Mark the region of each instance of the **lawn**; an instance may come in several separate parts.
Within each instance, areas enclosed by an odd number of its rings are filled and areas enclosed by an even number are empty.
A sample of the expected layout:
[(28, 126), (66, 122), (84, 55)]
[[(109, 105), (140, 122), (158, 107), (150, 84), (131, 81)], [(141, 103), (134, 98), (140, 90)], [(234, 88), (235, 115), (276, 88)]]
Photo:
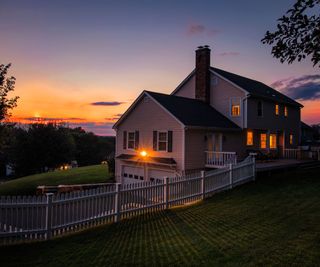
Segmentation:
[(285, 173), (259, 179), (255, 182), (244, 185), (227, 192), (221, 193), (198, 204), (136, 217), (116, 224), (104, 226), (88, 231), (49, 241), (4, 247), (0, 248), (1, 266), (157, 266), (275, 266), (320, 266), (320, 182), (319, 171), (311, 170)]
[(94, 166), (81, 167), (68, 170), (58, 171), (39, 174), (24, 177), (16, 179), (0, 184), (0, 195), (26, 195), (35, 194), (37, 185), (48, 185), (71, 184), (94, 183), (99, 183), (108, 182), (110, 176), (106, 165), (92, 165)]

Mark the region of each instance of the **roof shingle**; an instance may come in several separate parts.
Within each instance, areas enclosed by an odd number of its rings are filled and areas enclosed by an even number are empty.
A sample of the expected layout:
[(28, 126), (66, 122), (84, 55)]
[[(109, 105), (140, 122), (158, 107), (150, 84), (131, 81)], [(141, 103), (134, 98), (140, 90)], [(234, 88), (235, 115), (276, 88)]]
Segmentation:
[(264, 98), (281, 103), (297, 106), (301, 107), (303, 106), (299, 103), (290, 98), (274, 89), (266, 85), (261, 82), (251, 79), (232, 73), (216, 68), (211, 67), (211, 70), (217, 73), (245, 90), (255, 97), (259, 97)]
[(241, 129), (238, 126), (211, 106), (207, 104), (200, 100), (165, 94), (147, 91), (145, 92), (147, 93), (166, 109), (175, 117), (186, 126), (206, 127), (211, 128), (239, 129)]

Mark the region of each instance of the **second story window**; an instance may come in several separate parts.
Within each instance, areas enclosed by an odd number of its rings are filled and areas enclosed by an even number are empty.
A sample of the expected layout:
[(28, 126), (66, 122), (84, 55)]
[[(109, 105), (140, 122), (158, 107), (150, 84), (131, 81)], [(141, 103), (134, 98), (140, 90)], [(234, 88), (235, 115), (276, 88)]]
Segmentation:
[(275, 104), (275, 114), (278, 115), (279, 115), (279, 105), (277, 104)]
[(240, 104), (241, 98), (239, 97), (233, 97), (235, 98), (231, 98), (230, 103), (231, 101), (231, 116), (235, 117), (240, 116)]
[(173, 132), (171, 131), (153, 131), (153, 150), (156, 151), (172, 152), (173, 144)]
[(167, 151), (167, 132), (158, 132), (158, 151)]
[(288, 115), (288, 109), (286, 105), (284, 108), (284, 116), (287, 117)]
[(128, 146), (127, 144), (128, 149), (135, 149), (135, 132), (128, 132), (128, 136), (127, 141), (128, 139)]
[(257, 108), (257, 113), (258, 117), (262, 117), (263, 115), (263, 105), (262, 101), (258, 101)]

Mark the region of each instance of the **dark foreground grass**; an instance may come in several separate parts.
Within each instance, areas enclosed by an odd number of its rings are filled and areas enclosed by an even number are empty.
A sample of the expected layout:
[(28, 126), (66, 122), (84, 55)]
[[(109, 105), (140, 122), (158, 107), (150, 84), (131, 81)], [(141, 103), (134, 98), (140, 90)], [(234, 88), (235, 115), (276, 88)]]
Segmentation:
[(303, 171), (276, 175), (267, 178), (259, 179), (254, 183), (247, 184), (229, 191), (217, 195), (199, 204), (141, 216), (115, 224), (102, 227), (75, 235), (46, 242), (11, 246), (0, 248), (1, 266), (200, 266), (320, 266), (320, 178), (319, 171)]
[(81, 167), (68, 170), (59, 171), (43, 173), (24, 177), (16, 179), (0, 184), (0, 195), (32, 195), (36, 193), (36, 187), (40, 185), (78, 184), (91, 183), (104, 183), (109, 181), (110, 176), (106, 165), (93, 165), (91, 166)]

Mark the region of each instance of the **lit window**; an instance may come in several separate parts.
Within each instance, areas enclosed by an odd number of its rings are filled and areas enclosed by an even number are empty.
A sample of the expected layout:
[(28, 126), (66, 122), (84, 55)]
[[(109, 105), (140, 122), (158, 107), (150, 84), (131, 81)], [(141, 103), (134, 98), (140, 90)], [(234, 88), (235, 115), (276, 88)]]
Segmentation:
[(275, 114), (278, 115), (279, 115), (279, 106), (277, 103), (275, 106)]
[(167, 151), (167, 132), (158, 132), (158, 151)]
[(290, 134), (289, 137), (289, 144), (292, 145), (293, 143), (293, 134)]
[(247, 131), (247, 143), (248, 147), (249, 145), (253, 145), (253, 132), (251, 131)]
[(267, 135), (265, 134), (260, 134), (260, 148), (262, 149), (266, 149), (267, 145), (266, 147)]
[(284, 108), (284, 116), (287, 117), (288, 115), (288, 109), (286, 105)]
[(128, 149), (134, 149), (135, 147), (135, 132), (128, 132)]
[(238, 97), (234, 97), (236, 98), (231, 98), (231, 116), (240, 116), (240, 98)]
[(258, 104), (257, 109), (257, 113), (258, 117), (262, 117), (263, 115), (263, 106), (262, 101), (259, 101)]
[(277, 147), (277, 135), (275, 134), (270, 134), (269, 138), (270, 144), (270, 148), (272, 149), (276, 149)]

